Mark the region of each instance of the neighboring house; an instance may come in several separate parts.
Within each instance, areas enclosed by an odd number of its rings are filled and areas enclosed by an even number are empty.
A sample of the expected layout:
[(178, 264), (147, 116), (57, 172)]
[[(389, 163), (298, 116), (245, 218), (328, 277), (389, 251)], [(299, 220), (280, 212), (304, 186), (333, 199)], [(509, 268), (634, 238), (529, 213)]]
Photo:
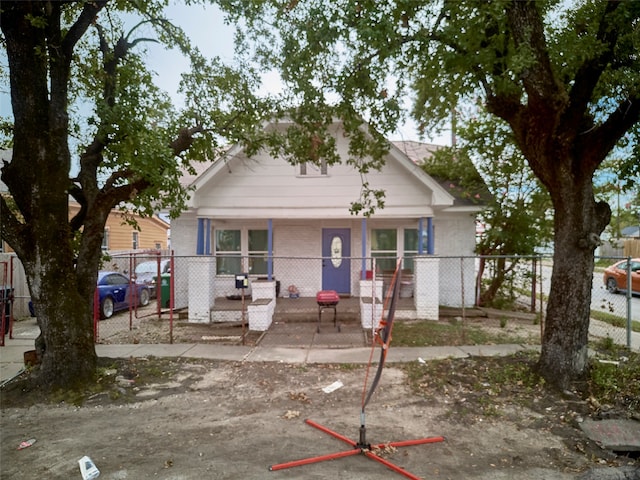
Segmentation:
[[(138, 250), (168, 250), (168, 237), (170, 226), (168, 222), (157, 216), (151, 217), (142, 217), (132, 213), (128, 215), (138, 223), (139, 230), (134, 229), (131, 225), (125, 222), (123, 213), (115, 209), (109, 214), (105, 227), (105, 235), (103, 241), (103, 250), (112, 252)], [(78, 203), (72, 200), (69, 203), (69, 219), (79, 212), (80, 207)], [(0, 163), (11, 160), (11, 150), (0, 150)], [(12, 252), (9, 246), (0, 239), (0, 252)], [(0, 180), (0, 195), (9, 195), (7, 186)]]
[[(117, 210), (112, 210), (106, 222), (103, 249), (109, 253), (157, 250), (168, 250), (168, 235), (171, 225), (159, 217), (145, 218), (132, 214), (130, 215), (138, 222), (139, 230), (134, 229), (130, 224), (123, 222), (124, 218), (122, 213)], [(27, 304), (30, 297), (24, 272), (21, 262), (17, 258), (13, 250), (2, 238), (1, 231), (2, 227), (0, 223), (0, 284), (9, 282), (10, 277), (13, 281), (15, 300), (14, 305), (16, 309), (14, 313), (18, 317), (28, 314)], [(70, 218), (79, 211), (79, 203), (70, 200), (69, 207)], [(1, 150), (0, 155), (0, 162), (11, 160), (11, 150)], [(0, 195), (9, 195), (7, 186), (0, 180)], [(5, 279), (4, 270), (5, 264), (13, 266), (13, 274), (9, 273)]]
[[(447, 188), (425, 173), (416, 163), (438, 147), (414, 142), (392, 143), (381, 172), (372, 171), (365, 175), (370, 189), (385, 189), (384, 207), (369, 218), (352, 215), (349, 204), (359, 200), (364, 177), (346, 164), (317, 167), (311, 164), (291, 165), (283, 158), (275, 158), (263, 151), (249, 159), (238, 146), (232, 148), (221, 158), (203, 167), (198, 175), (184, 179), (194, 189), (187, 210), (172, 222), (172, 247), (177, 256), (198, 256), (189, 264), (189, 274), (176, 279), (176, 308), (188, 307), (190, 320), (208, 322), (216, 299), (234, 292), (234, 274), (247, 271), (251, 279), (262, 277), (281, 280), (285, 286), (298, 274), (296, 286), (302, 296), (312, 297), (320, 290), (335, 290), (342, 295), (360, 296), (369, 266), (364, 258), (377, 257), (380, 271), (394, 268), (396, 262), (388, 257), (404, 257), (403, 268), (412, 273), (415, 282), (413, 295), (419, 315), (437, 318), (438, 305), (473, 304), (473, 295), (461, 295), (460, 256), (474, 255), (476, 229), (475, 218), (482, 205), (456, 198)], [(321, 258), (332, 260), (308, 263), (302, 276), (291, 270), (287, 258)], [(333, 127), (339, 153), (347, 157), (348, 143), (338, 122)], [(466, 266), (472, 270), (464, 287), (467, 292), (474, 292), (473, 261)], [(421, 303), (428, 302), (427, 311)], [(243, 258), (251, 261), (243, 264)]]
[(621, 237), (626, 238), (640, 238), (640, 228), (639, 224), (634, 226), (630, 226), (626, 227), (621, 230)]
[[(130, 217), (136, 220), (139, 230), (124, 221), (123, 213), (113, 210), (109, 215), (105, 227), (103, 242), (103, 250), (111, 253), (120, 252), (129, 252), (139, 250), (168, 250), (168, 234), (170, 227), (168, 223), (159, 217), (142, 217), (130, 213)], [(78, 212), (80, 207), (77, 203), (72, 201), (69, 205), (69, 212), (70, 218)], [(0, 252), (8, 253), (14, 251), (0, 239)]]
[[(129, 252), (139, 250), (164, 250), (168, 249), (168, 235), (170, 227), (169, 223), (157, 216), (151, 217), (142, 217), (132, 213), (128, 213), (129, 217), (135, 220), (138, 225), (138, 230), (125, 221), (125, 214), (115, 209), (110, 212), (105, 225), (105, 229), (103, 241), (103, 250), (111, 253), (118, 252)], [(69, 210), (70, 216), (74, 215), (79, 211), (80, 205), (76, 202), (71, 201), (69, 205)]]

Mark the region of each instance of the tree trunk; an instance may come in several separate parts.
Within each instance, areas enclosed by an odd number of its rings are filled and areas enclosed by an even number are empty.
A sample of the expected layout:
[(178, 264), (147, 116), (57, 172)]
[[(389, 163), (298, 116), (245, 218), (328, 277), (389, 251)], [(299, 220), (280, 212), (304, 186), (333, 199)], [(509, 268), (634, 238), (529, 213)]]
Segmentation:
[(608, 205), (595, 202), (590, 177), (581, 184), (568, 185), (567, 181), (552, 192), (555, 210), (555, 237), (554, 260), (541, 355), (539, 361), (540, 372), (546, 380), (562, 389), (568, 388), (573, 380), (578, 379), (585, 374), (587, 365), (588, 337), (594, 258), (594, 251), (599, 243), (599, 236), (610, 219), (610, 210)]
[(94, 253), (90, 259), (77, 258), (69, 240), (72, 236), (68, 221), (68, 201), (65, 193), (55, 193), (56, 187), (40, 186), (41, 190), (52, 200), (46, 207), (40, 209), (32, 218), (34, 241), (32, 253), (24, 264), (41, 333), (36, 342), (36, 348), (41, 356), (40, 369), (36, 372), (40, 385), (50, 389), (74, 389), (95, 380), (97, 360), (94, 344), (92, 307), (96, 281), (95, 273), (88, 273), (83, 264), (93, 264), (93, 272), (97, 271), (98, 252)]
[[(23, 263), (41, 332), (35, 347), (42, 354), (40, 369), (36, 373), (41, 384), (49, 388), (70, 389), (90, 382), (95, 378), (97, 361), (94, 344), (92, 322), (92, 307), (100, 249), (95, 240), (80, 258), (76, 258), (80, 236), (69, 224), (69, 191), (72, 185), (69, 175), (71, 164), (68, 142), (69, 126), (67, 106), (72, 48), (67, 42), (74, 39), (59, 33), (62, 3), (18, 2), (4, 2), (2, 27), (11, 74), (11, 98), (14, 121), (13, 151), (11, 161), (1, 168), (2, 179), (9, 189), (20, 216), (12, 217), (5, 211), (12, 246)], [(93, 4), (84, 8), (86, 21), (73, 32), (79, 36), (94, 17)], [(37, 17), (48, 18), (45, 23), (32, 22)], [(49, 40), (57, 47), (48, 51)]]
[(481, 293), (479, 300), (479, 306), (488, 306), (492, 305), (498, 292), (504, 283), (506, 276), (506, 261), (505, 257), (499, 257), (495, 262), (494, 270), (488, 288)]
[(91, 308), (87, 308), (86, 302), (73, 292), (60, 288), (48, 286), (44, 288), (49, 300), (39, 308), (36, 303), (36, 313), (41, 331), (41, 335), (36, 342), (36, 348), (41, 355), (40, 369), (36, 372), (39, 384), (48, 389), (60, 389), (69, 390), (80, 388), (95, 380), (97, 362), (94, 341)]

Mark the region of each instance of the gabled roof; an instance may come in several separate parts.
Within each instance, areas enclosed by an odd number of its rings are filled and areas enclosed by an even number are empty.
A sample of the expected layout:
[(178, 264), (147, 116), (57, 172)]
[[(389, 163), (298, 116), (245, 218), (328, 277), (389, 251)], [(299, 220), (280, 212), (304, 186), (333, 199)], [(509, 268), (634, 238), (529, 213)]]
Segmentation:
[[(478, 183), (484, 185), (470, 196), (469, 192), (459, 186), (456, 179), (446, 178), (440, 177), (431, 173), (430, 176), (444, 189), (455, 198), (454, 205), (457, 207), (469, 207), (479, 210), (488, 203), (491, 194), (485, 184), (477, 170)], [(445, 147), (438, 145), (413, 141), (394, 141), (393, 143), (409, 157), (412, 161), (421, 166), (438, 150)], [(472, 163), (471, 167), (475, 169)]]
[[(425, 145), (418, 142), (412, 142), (399, 148), (392, 142), (382, 172), (373, 171), (365, 175), (364, 180), (354, 168), (344, 163), (330, 167), (328, 175), (302, 175), (296, 171), (297, 167), (282, 159), (274, 158), (265, 151), (260, 152), (250, 159), (241, 146), (235, 145), (214, 161), (195, 165), (200, 173), (196, 176), (183, 175), (182, 184), (194, 188), (188, 205), (201, 216), (261, 218), (267, 215), (290, 218), (314, 215), (329, 217), (350, 216), (349, 207), (351, 201), (357, 200), (365, 181), (371, 189), (384, 189), (388, 194), (385, 199), (385, 208), (377, 212), (378, 217), (409, 217), (433, 215), (436, 210), (455, 209), (455, 197), (444, 186), (429, 175), (411, 158), (407, 155), (408, 147), (412, 147), (412, 156)], [(330, 128), (344, 152), (346, 139), (341, 133), (342, 123), (336, 121)], [(270, 124), (264, 128), (285, 128), (290, 122), (285, 120)], [(427, 144), (426, 149), (435, 150), (439, 146)], [(479, 209), (476, 204), (470, 211)]]

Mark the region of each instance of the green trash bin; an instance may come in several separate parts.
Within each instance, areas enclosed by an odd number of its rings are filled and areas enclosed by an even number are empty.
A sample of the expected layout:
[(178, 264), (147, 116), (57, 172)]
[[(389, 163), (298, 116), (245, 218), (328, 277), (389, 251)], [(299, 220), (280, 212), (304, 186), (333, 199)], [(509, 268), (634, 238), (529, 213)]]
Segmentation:
[(160, 287), (160, 298), (159, 300), (162, 308), (170, 308), (170, 274), (162, 274), (160, 278), (161, 278)]

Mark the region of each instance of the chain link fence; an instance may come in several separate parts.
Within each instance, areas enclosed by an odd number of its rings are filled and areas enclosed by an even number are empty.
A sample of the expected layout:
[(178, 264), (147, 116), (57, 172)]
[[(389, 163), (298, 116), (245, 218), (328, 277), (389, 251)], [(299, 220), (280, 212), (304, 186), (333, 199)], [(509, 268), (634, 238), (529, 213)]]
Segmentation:
[(594, 275), (594, 287), (592, 291), (592, 319), (589, 332), (601, 338), (610, 339), (613, 343), (640, 349), (640, 345), (636, 339), (640, 331), (640, 261), (627, 257), (597, 257)]
[[(94, 322), (97, 343), (215, 343), (221, 341), (265, 345), (277, 340), (279, 345), (354, 346), (366, 345), (383, 312), (383, 306), (397, 259), (393, 257), (349, 258), (239, 256), (175, 256), (165, 251), (112, 255), (102, 269), (122, 273), (128, 280), (132, 292), (137, 282), (149, 291), (149, 304), (141, 305), (139, 293), (134, 293), (108, 318), (104, 318), (100, 296), (95, 298)], [(400, 259), (401, 278), (396, 320), (442, 320), (448, 317), (464, 319), (486, 314), (515, 319), (537, 325), (538, 342), (542, 331), (552, 269), (552, 258), (543, 256), (522, 257), (473, 256), (465, 257), (417, 256)], [(593, 278), (591, 335), (612, 340), (615, 344), (634, 346), (640, 325), (640, 297), (630, 293), (623, 283), (613, 284), (605, 272), (605, 267), (623, 262), (630, 278), (640, 277), (640, 271), (632, 271), (634, 264), (624, 257), (599, 257)], [(336, 304), (319, 303), (316, 294), (327, 289), (337, 290), (340, 296)]]

